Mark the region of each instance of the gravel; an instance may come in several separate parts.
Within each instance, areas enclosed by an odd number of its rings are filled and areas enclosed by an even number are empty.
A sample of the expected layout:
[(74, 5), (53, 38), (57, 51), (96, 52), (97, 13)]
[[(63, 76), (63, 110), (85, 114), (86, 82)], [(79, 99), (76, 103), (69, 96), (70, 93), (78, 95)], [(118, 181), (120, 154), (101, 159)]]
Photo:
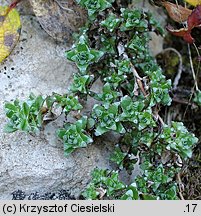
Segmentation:
[(21, 190), (17, 190), (12, 193), (12, 200), (75, 200), (75, 197), (70, 194), (68, 190), (61, 190), (57, 192), (48, 192), (44, 194), (39, 192), (35, 192), (33, 193), (27, 194)]

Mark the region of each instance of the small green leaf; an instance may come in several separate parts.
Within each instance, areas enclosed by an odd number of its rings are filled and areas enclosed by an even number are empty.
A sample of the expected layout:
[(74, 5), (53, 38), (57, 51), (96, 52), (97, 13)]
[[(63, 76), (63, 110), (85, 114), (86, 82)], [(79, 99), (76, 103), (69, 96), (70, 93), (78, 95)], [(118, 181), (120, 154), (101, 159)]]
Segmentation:
[(18, 128), (14, 128), (13, 125), (9, 124), (6, 124), (4, 128), (4, 132), (7, 133), (12, 133), (18, 130), (16, 129)]
[(143, 201), (144, 200), (158, 200), (158, 197), (155, 196), (150, 194), (142, 194)]
[(18, 111), (18, 107), (13, 104), (9, 103), (6, 103), (5, 105), (5, 109), (7, 109), (14, 112)]
[(19, 124), (19, 129), (21, 129), (23, 131), (28, 131), (28, 127), (29, 129), (28, 124), (28, 123), (27, 119), (22, 119), (20, 125)]
[(23, 113), (26, 118), (28, 118), (30, 109), (27, 103), (24, 102), (22, 105), (22, 107)]

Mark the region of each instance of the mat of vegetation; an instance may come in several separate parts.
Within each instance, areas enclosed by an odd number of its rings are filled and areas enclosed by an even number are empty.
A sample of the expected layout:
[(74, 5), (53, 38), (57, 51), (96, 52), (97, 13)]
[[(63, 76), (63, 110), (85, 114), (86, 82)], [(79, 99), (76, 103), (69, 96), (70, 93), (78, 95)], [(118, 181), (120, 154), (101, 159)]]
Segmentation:
[[(5, 128), (6, 132), (24, 131), (30, 133), (38, 133), (46, 123), (45, 116), (51, 116), (47, 121), (52, 121), (56, 118), (55, 107), (59, 107), (66, 116), (67, 121), (63, 127), (58, 130), (57, 135), (64, 145), (64, 153), (67, 157), (78, 148), (82, 148), (94, 143), (99, 138), (105, 134), (114, 133), (119, 137), (119, 141), (114, 143), (114, 151), (111, 156), (112, 170), (106, 170), (97, 168), (93, 171), (91, 181), (85, 190), (80, 194), (83, 199), (100, 199), (149, 200), (168, 199), (172, 200), (183, 199), (199, 199), (200, 193), (199, 180), (200, 166), (199, 127), (201, 96), (199, 89), (199, 51), (196, 44), (199, 33), (199, 29), (190, 26), (188, 17), (188, 28), (179, 39), (172, 36), (167, 36), (165, 44), (168, 48), (155, 59), (150, 53), (149, 49), (150, 31), (164, 36), (164, 31), (151, 13), (143, 10), (129, 8), (130, 0), (77, 0), (78, 4), (88, 11), (88, 20), (86, 24), (75, 37), (75, 42), (72, 48), (66, 52), (66, 57), (77, 65), (79, 72), (74, 75), (73, 81), (66, 94), (62, 95), (55, 93), (46, 97), (42, 95), (36, 96), (31, 94), (27, 101), (16, 100), (5, 105), (6, 113), (9, 121)], [(134, 177), (129, 184), (120, 179), (119, 173), (123, 170), (132, 175), (138, 167), (140, 173)], [(82, 111), (89, 97), (98, 101), (87, 114)], [(97, 80), (101, 80), (103, 86), (101, 94), (94, 92), (91, 87)], [(151, 2), (164, 7), (164, 1)], [(72, 114), (77, 118), (74, 122), (68, 120)], [(188, 14), (194, 14), (200, 7), (196, 7)], [(170, 33), (176, 34), (169, 28)]]

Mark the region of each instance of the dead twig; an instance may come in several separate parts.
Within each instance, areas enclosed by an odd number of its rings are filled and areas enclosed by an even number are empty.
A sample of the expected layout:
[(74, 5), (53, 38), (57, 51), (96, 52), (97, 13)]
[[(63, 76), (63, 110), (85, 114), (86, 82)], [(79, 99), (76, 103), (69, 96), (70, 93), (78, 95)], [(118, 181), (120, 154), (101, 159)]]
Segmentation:
[(173, 102), (181, 104), (188, 105), (192, 106), (192, 108), (198, 108), (198, 106), (194, 103), (190, 102), (187, 100), (181, 99), (174, 97), (172, 100)]
[(179, 172), (177, 175), (177, 179), (179, 187), (179, 195), (181, 200), (185, 200), (182, 193), (183, 193), (184, 189), (184, 186), (181, 180), (181, 177)]
[(63, 3), (58, 2), (58, 0), (54, 0), (60, 8), (64, 10), (69, 12), (73, 12), (73, 10), (69, 8), (64, 7), (62, 4)]
[(142, 79), (137, 72), (134, 66), (131, 64), (132, 71), (134, 76), (136, 79), (138, 85), (140, 89), (145, 97), (148, 95), (145, 90), (142, 82)]
[[(189, 43), (188, 45), (188, 50), (190, 62), (191, 70), (192, 70), (193, 78), (195, 82), (194, 86), (193, 85), (191, 96), (190, 94), (189, 102), (190, 104), (190, 102), (192, 99), (194, 92), (194, 87), (197, 92), (198, 91), (199, 91), (198, 83), (197, 81), (197, 77), (199, 72), (200, 66), (200, 61), (199, 61), (196, 74), (195, 75), (195, 71), (193, 65), (192, 57)], [(184, 118), (187, 112), (187, 110), (189, 106), (190, 105), (188, 104), (184, 113), (183, 119)], [(200, 54), (195, 44), (193, 44), (195, 48), (197, 53), (198, 53), (198, 56), (200, 56)]]
[(193, 64), (191, 52), (190, 46), (188, 43), (187, 47), (188, 45), (188, 50), (190, 65), (193, 77), (195, 84), (195, 90), (198, 91), (199, 90), (198, 86), (198, 82), (197, 81), (195, 72)]
[[(138, 85), (138, 86), (142, 92), (145, 97), (148, 95), (145, 90), (142, 82), (143, 79), (140, 77), (135, 68), (133, 64), (131, 63), (130, 63), (134, 77), (135, 81), (136, 81), (134, 85), (135, 85), (134, 88), (134, 94), (135, 92), (137, 88), (136, 82)], [(124, 45), (120, 43), (119, 42), (118, 49), (119, 55), (123, 55), (125, 59), (129, 59), (127, 53), (125, 51)]]

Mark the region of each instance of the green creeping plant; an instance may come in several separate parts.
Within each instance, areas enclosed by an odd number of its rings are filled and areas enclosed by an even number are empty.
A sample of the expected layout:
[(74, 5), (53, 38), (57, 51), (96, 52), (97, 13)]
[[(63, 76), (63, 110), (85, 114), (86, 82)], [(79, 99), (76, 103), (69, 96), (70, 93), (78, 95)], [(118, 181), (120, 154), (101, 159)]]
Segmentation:
[[(13, 103), (5, 103), (5, 110), (9, 121), (6, 127), (6, 132), (13, 132), (19, 130), (33, 133), (42, 129), (45, 113), (54, 114), (55, 107), (59, 107), (66, 120), (64, 124), (57, 132), (57, 136), (63, 143), (65, 156), (68, 156), (80, 148), (85, 148), (91, 144), (96, 143), (97, 138), (101, 138), (105, 135), (115, 134), (119, 139), (114, 143), (114, 149), (110, 161), (112, 170), (108, 170), (96, 168), (92, 173), (91, 181), (81, 195), (86, 199), (159, 200), (174, 200), (179, 199), (179, 189), (176, 177), (181, 170), (183, 163), (192, 156), (192, 152), (198, 140), (181, 122), (173, 122), (169, 125), (164, 123), (158, 113), (162, 106), (169, 106), (172, 100), (169, 94), (171, 87), (171, 80), (167, 80), (158, 64), (149, 51), (150, 31), (163, 36), (163, 30), (151, 13), (141, 10), (128, 8), (129, 1), (101, 0), (96, 1), (88, 0), (77, 0), (77, 2), (88, 11), (89, 18), (86, 26), (81, 29), (72, 48), (66, 52), (66, 58), (77, 65), (78, 72), (73, 75), (73, 80), (65, 95), (54, 93), (46, 97), (31, 95), (27, 101), (21, 102), (17, 100)], [(120, 180), (120, 172), (125, 171), (131, 175), (136, 172), (137, 167), (141, 172), (133, 178), (129, 185)], [(86, 112), (85, 105), (89, 99), (94, 101), (93, 105)], [(196, 92), (194, 101), (199, 104), (200, 98), (200, 93)], [(93, 87), (96, 82), (101, 83), (99, 91)]]

